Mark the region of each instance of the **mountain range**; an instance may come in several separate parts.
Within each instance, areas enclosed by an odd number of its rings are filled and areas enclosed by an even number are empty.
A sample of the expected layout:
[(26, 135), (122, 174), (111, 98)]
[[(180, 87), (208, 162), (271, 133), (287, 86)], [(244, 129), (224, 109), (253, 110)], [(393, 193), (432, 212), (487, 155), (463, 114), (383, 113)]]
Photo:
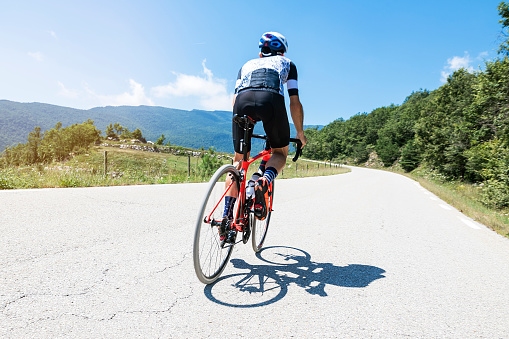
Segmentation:
[[(225, 111), (184, 110), (153, 106), (114, 106), (100, 107), (84, 110), (41, 103), (22, 103), (5, 100), (0, 100), (0, 151), (4, 150), (6, 146), (27, 142), (27, 136), (37, 125), (44, 131), (53, 128), (57, 122), (61, 122), (63, 127), (77, 123), (81, 123), (89, 119), (93, 120), (96, 127), (104, 132), (110, 123), (118, 123), (132, 131), (139, 128), (146, 139), (156, 141), (163, 133), (166, 138), (165, 143), (169, 140), (171, 144), (197, 149), (214, 147), (218, 152), (232, 152), (231, 119), (233, 113)], [(255, 128), (255, 133), (264, 134), (262, 125), (260, 122)], [(296, 132), (293, 124), (290, 124), (291, 135), (295, 136)]]

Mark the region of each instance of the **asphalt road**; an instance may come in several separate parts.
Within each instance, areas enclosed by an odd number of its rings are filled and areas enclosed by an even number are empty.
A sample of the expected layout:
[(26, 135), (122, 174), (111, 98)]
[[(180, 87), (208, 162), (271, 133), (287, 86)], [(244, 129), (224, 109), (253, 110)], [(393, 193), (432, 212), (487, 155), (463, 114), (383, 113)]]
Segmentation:
[(0, 338), (131, 338), (264, 337), (417, 338), (509, 338), (509, 241), (468, 218), (406, 177), (386, 172), (355, 168), (351, 173), (327, 177), (279, 180), (276, 186), (274, 211), (265, 248), (257, 258), (249, 245), (238, 245), (221, 280), (207, 287), (199, 282), (193, 270), (192, 247), (196, 215), (206, 184), (165, 185), (95, 188), (24, 190), (0, 191)]

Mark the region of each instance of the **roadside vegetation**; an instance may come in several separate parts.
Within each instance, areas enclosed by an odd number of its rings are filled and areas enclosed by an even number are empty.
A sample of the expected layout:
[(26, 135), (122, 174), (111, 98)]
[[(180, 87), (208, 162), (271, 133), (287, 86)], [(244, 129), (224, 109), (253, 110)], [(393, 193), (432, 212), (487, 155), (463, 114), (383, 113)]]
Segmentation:
[[(36, 188), (51, 187), (80, 187), (126, 185), (143, 184), (155, 184), (200, 182), (205, 180), (207, 172), (204, 163), (203, 158), (191, 156), (190, 174), (188, 176), (188, 156), (129, 149), (121, 149), (117, 147), (93, 146), (84, 153), (72, 155), (67, 160), (19, 166), (7, 166), (0, 169), (0, 189)], [(219, 166), (230, 161), (225, 157), (221, 159), (214, 160), (214, 166)], [(107, 151), (107, 166), (105, 174), (105, 158), (104, 151)]]
[[(213, 149), (205, 150), (195, 150), (163, 143), (166, 139), (163, 134), (155, 143), (146, 142), (139, 129), (131, 132), (117, 123), (108, 125), (105, 138), (101, 137), (101, 132), (94, 125), (93, 121), (89, 121), (63, 128), (60, 122), (53, 129), (43, 132), (38, 126), (29, 135), (25, 144), (19, 144), (11, 148), (7, 148), (0, 158), (0, 189), (44, 188), (49, 187), (82, 187), (145, 184), (158, 184), (204, 182), (208, 181), (217, 168), (225, 164), (231, 164), (233, 155), (217, 152)], [(279, 178), (288, 178), (336, 174), (350, 171), (345, 167), (312, 163), (306, 164), (299, 162), (295, 164), (290, 161)]]

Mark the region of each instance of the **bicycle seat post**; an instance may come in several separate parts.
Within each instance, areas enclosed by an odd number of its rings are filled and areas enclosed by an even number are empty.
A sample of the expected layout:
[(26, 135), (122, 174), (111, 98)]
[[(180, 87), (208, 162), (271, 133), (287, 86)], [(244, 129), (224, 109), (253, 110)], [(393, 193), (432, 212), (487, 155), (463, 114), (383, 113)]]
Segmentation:
[(244, 137), (242, 141), (242, 145), (243, 161), (247, 161), (248, 159), (247, 145), (247, 141), (250, 137), (249, 130), (254, 128), (256, 121), (247, 116), (243, 116), (241, 117), (235, 114), (232, 120), (240, 126), (240, 127), (244, 129)]
[(244, 129), (243, 149), (243, 161), (247, 161), (248, 160), (247, 141), (249, 137), (249, 125), (247, 122), (247, 117), (244, 117), (245, 120)]

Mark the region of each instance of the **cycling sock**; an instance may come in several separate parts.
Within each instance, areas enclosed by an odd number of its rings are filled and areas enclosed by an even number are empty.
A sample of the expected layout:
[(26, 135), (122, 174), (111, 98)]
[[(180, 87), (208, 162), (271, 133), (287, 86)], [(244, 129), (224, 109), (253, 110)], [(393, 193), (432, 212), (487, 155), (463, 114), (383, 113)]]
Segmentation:
[(269, 184), (277, 177), (278, 173), (278, 171), (273, 167), (268, 167), (265, 171), (264, 176)]
[(236, 199), (235, 197), (226, 196), (225, 199), (225, 205), (224, 209), (223, 218), (225, 217), (232, 218), (233, 216), (233, 209)]

